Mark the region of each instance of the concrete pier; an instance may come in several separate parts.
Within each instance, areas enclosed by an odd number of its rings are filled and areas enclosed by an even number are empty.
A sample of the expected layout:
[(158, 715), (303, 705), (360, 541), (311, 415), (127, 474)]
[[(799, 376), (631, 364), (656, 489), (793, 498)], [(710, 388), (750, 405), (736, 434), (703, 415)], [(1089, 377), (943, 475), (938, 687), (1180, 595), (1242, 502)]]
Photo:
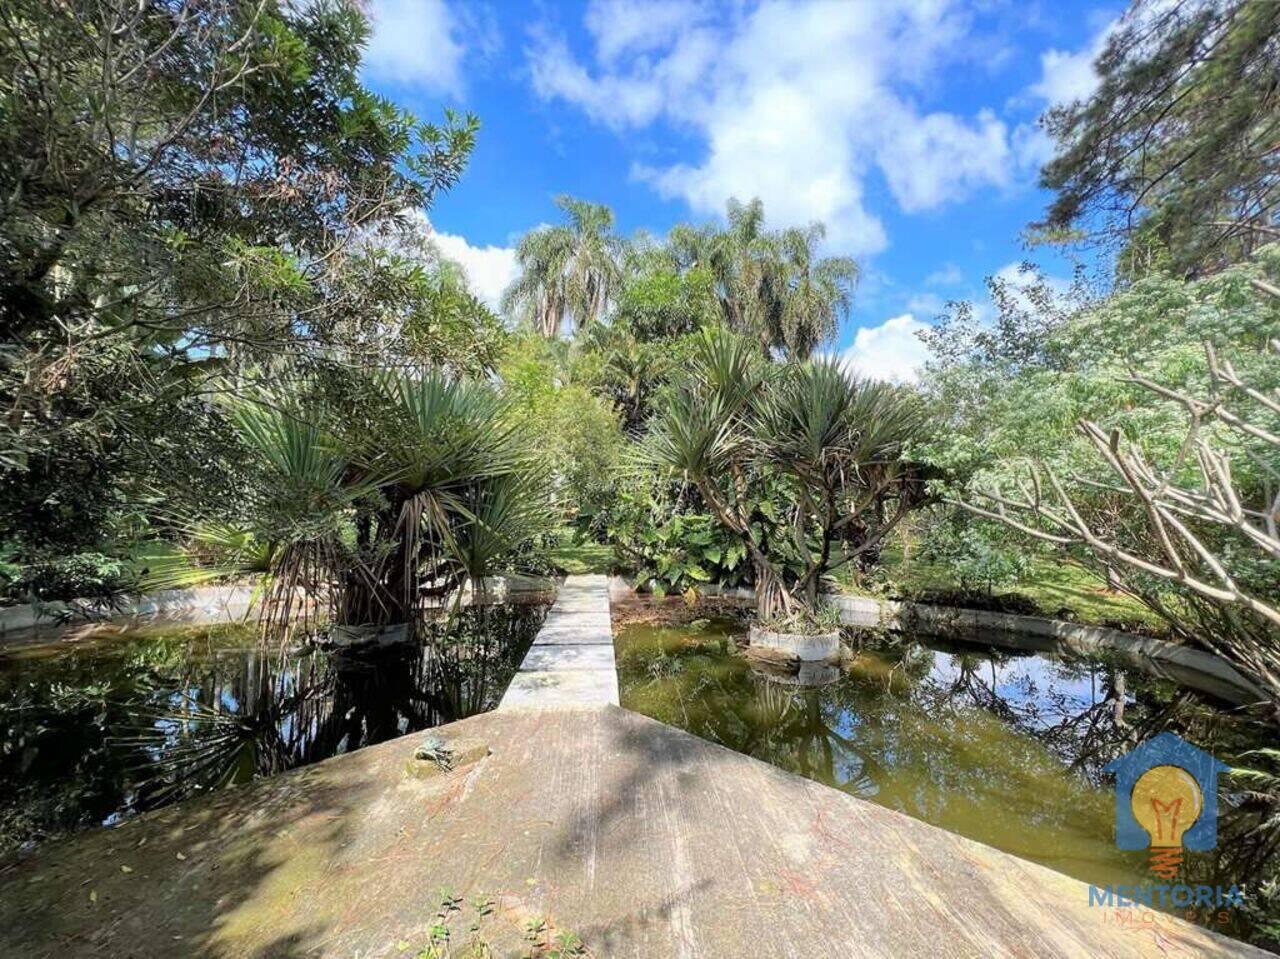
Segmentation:
[(580, 705), (619, 705), (619, 694), (612, 634), (607, 576), (599, 575), (576, 575), (567, 577), (544, 624), (502, 700), (498, 709), (531, 707), (538, 708)]
[(473, 900), (493, 903), (482, 930), (494, 956), (526, 955), (529, 922), (577, 934), (596, 959), (784, 959), (788, 957), (1152, 957), (1263, 957), (1267, 954), (1169, 916), (1089, 905), (1088, 887), (1076, 880), (779, 769), (615, 706), (499, 710), (435, 729), (457, 759), (450, 773), (412, 757), (423, 736), (416, 734), (148, 814), (119, 828), (95, 830), (0, 865), (0, 955), (36, 959), (87, 957), (272, 959), (415, 956), (428, 940), (444, 888), (461, 901), (454, 955), (462, 955)]

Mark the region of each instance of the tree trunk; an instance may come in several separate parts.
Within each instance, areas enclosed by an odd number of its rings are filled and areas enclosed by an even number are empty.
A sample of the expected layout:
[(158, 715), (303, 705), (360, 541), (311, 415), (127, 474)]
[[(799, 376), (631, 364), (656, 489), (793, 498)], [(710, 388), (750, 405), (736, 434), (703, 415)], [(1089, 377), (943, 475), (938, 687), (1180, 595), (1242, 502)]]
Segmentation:
[(777, 574), (768, 563), (758, 559), (754, 561), (757, 614), (760, 619), (765, 620), (792, 613), (798, 605)]

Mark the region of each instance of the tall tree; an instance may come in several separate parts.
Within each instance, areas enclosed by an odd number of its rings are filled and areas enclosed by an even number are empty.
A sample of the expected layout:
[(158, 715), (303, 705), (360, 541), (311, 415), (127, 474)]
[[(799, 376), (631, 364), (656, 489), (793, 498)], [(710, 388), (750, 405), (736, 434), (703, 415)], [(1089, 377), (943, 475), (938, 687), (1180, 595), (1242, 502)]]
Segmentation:
[(807, 358), (817, 346), (831, 338), (851, 306), (852, 291), (858, 274), (856, 263), (848, 257), (819, 257), (816, 251), (826, 233), (820, 224), (774, 232), (766, 231), (763, 205), (758, 198), (744, 204), (732, 198), (727, 205), (725, 228), (679, 226), (672, 230), (668, 242), (674, 264), (686, 269), (698, 267), (710, 270), (725, 323), (732, 329), (756, 339), (766, 353), (777, 351), (796, 358)]
[(156, 469), (168, 467), (188, 483), (213, 474), (214, 455), (194, 440), (217, 416), (208, 397), (257, 369), (277, 377), (284, 366), (334, 361), (372, 363), (383, 354), (381, 335), (389, 321), (429, 352), (440, 342), (423, 316), (440, 294), (410, 259), (381, 250), (376, 229), (425, 204), (460, 176), (478, 129), (474, 117), (427, 125), (361, 86), (358, 70), (368, 24), (354, 0), (290, 3), (283, 0), (11, 0), (0, 6), (0, 482), (9, 537), (43, 531), (91, 541), (101, 535), (105, 514), (86, 507), (117, 496), (116, 512), (136, 512)]
[(555, 202), (567, 217), (567, 223), (533, 230), (520, 241), (516, 252), (522, 275), (503, 293), (503, 310), (529, 319), (537, 332), (546, 337), (557, 337), (566, 319), (572, 318), (578, 329), (583, 329), (602, 319), (608, 305), (617, 293), (622, 275), (621, 265), (622, 243), (613, 232), (614, 214), (608, 207), (561, 195)]
[(1041, 227), (1053, 235), (1107, 237), (1121, 245), (1121, 268), (1140, 274), (1156, 250), (1184, 274), (1201, 273), (1241, 259), (1257, 246), (1280, 237), (1280, 4), (1247, 0), (1137, 0), (1110, 38), (1095, 65), (1101, 82), (1090, 99), (1050, 110), (1044, 121), (1058, 145), (1058, 155), (1043, 169), (1042, 184), (1058, 193)]

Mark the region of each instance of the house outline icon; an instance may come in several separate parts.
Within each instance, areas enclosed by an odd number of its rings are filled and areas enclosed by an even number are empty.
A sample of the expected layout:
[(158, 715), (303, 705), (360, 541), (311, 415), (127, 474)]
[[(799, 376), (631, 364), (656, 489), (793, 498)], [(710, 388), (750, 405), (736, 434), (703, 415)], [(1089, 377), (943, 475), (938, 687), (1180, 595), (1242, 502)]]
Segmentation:
[(1102, 767), (1104, 771), (1115, 773), (1116, 823), (1116, 842), (1119, 849), (1132, 850), (1147, 848), (1151, 840), (1147, 831), (1140, 826), (1132, 813), (1131, 800), (1134, 785), (1143, 774), (1155, 766), (1170, 765), (1183, 769), (1195, 779), (1203, 795), (1203, 809), (1197, 821), (1183, 836), (1182, 845), (1186, 850), (1203, 851), (1214, 849), (1217, 841), (1217, 778), (1219, 773), (1229, 770), (1229, 766), (1170, 732), (1163, 732)]

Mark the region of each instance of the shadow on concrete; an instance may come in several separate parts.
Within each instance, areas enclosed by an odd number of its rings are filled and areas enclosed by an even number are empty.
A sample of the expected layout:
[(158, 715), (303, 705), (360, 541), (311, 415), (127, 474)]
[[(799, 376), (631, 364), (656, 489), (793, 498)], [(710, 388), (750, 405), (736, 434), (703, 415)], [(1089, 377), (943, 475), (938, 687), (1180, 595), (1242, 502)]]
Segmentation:
[[(309, 768), (172, 807), (112, 829), (103, 829), (50, 845), (0, 865), (0, 954), (18, 956), (199, 956), (219, 959), (230, 954), (279, 958), (312, 955), (333, 928), (298, 918), (307, 914), (307, 904), (287, 898), (309, 869), (322, 873), (346, 841), (357, 810), (374, 799), (376, 789), (347, 762)], [(291, 931), (276, 936), (255, 918), (269, 912)], [(278, 874), (287, 862), (288, 881)], [(256, 916), (241, 914), (250, 903)], [(300, 856), (298, 843), (308, 847)]]

